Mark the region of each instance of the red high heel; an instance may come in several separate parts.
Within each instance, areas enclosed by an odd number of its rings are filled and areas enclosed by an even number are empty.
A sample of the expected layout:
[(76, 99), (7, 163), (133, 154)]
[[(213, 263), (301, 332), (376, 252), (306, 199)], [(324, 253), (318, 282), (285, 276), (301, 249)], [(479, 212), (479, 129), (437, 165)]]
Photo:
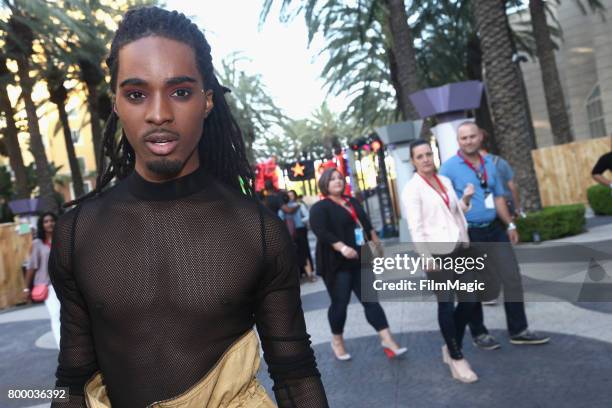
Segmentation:
[(386, 346), (381, 341), (381, 345), (386, 356), (390, 359), (394, 359), (399, 357), (403, 355), (407, 352), (407, 348), (405, 347), (398, 348), (396, 351)]

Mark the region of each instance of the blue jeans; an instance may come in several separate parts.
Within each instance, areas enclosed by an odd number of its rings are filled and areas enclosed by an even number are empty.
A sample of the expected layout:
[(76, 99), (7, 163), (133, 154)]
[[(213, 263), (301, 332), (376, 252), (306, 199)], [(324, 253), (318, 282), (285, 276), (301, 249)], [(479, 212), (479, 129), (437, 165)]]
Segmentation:
[[(505, 301), (504, 305), (508, 330), (511, 336), (518, 334), (528, 327), (524, 304), (524, 296), (521, 276), (517, 259), (504, 227), (498, 220), (491, 225), (483, 228), (469, 228), (468, 232), (474, 250), (481, 253), (487, 253), (486, 272), (491, 280), (497, 280), (503, 288)], [(474, 309), (469, 325), (473, 337), (489, 332), (484, 324), (484, 320), (482, 304), (478, 303)]]

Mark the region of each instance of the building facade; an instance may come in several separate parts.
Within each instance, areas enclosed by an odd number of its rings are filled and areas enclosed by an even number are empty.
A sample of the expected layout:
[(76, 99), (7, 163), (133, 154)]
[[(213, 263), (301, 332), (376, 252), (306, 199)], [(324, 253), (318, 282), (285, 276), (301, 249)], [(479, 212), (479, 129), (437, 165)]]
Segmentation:
[[(612, 0), (600, 0), (606, 8), (604, 16), (590, 12), (584, 14), (575, 1), (563, 1), (559, 6), (554, 2), (549, 2), (549, 6), (553, 7), (563, 33), (563, 39), (559, 44), (559, 49), (556, 53), (558, 67), (575, 140), (601, 137), (612, 134)], [(553, 137), (547, 111), (539, 62), (535, 58), (521, 65), (527, 90), (536, 137), (537, 147), (553, 146)], [(521, 19), (528, 18), (528, 10), (522, 13)]]

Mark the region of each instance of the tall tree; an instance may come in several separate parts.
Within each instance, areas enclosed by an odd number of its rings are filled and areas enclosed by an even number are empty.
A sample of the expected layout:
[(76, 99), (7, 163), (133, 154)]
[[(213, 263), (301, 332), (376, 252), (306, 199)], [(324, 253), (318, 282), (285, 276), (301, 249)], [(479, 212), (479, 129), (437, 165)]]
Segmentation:
[(397, 78), (400, 88), (398, 99), (399, 106), (405, 120), (409, 119), (413, 120), (419, 117), (410, 99), (410, 94), (419, 91), (421, 88), (417, 68), (416, 52), (414, 46), (414, 39), (410, 28), (408, 24), (408, 17), (406, 11), (406, 6), (404, 0), (384, 0), (388, 10), (389, 25), (391, 34), (391, 47), (397, 69)]
[(64, 80), (66, 76), (65, 72), (58, 68), (59, 63), (50, 59), (49, 69), (45, 76), (47, 82), (47, 86), (50, 97), (50, 101), (56, 106), (63, 133), (70, 169), (75, 197), (79, 197), (85, 194), (83, 184), (83, 180), (79, 163), (72, 138), (72, 134), (66, 110), (66, 104), (68, 93), (64, 85)]
[(240, 64), (248, 60), (237, 52), (221, 62), (221, 66), (217, 73), (219, 80), (229, 90), (226, 94), (226, 100), (243, 134), (249, 160), (254, 161), (256, 157), (269, 154), (276, 154), (276, 148), (269, 149), (265, 147), (277, 146), (282, 149), (281, 145), (275, 140), (282, 125), (287, 120), (281, 109), (277, 107), (265, 86), (260, 75), (252, 75), (238, 68)]
[[(544, 0), (529, 0), (529, 8), (531, 16), (531, 22), (535, 39), (538, 60), (540, 67), (549, 119), (553, 136), (554, 144), (562, 144), (570, 142), (574, 139), (568, 114), (564, 95), (555, 57), (555, 45), (551, 37), (551, 32), (547, 20), (547, 10), (548, 6)], [(604, 9), (602, 3), (598, 0), (586, 0), (592, 11), (600, 11)], [(581, 1), (575, 0), (583, 12), (587, 11)], [(555, 3), (560, 4), (559, 0)]]
[(27, 176), (25, 167), (18, 138), (18, 129), (14, 117), (14, 110), (12, 106), (8, 95), (7, 86), (13, 82), (13, 74), (7, 69), (6, 62), (6, 58), (3, 52), (0, 52), (0, 110), (4, 117), (6, 126), (2, 131), (3, 138), (2, 139), (6, 148), (9, 159), (10, 166), (14, 173), (16, 186), (15, 193), (15, 197), (19, 199), (28, 198), (29, 194), (27, 186)]
[(476, 26), (479, 34), (486, 74), (486, 80), (497, 142), (501, 153), (509, 162), (514, 169), (524, 205), (527, 210), (536, 210), (541, 207), (538, 186), (531, 154), (531, 141), (529, 135), (526, 108), (521, 93), (520, 79), (513, 63), (513, 49), (509, 30), (506, 21), (505, 8), (501, 1), (483, 0), (474, 0), (473, 9)]
[[(397, 106), (403, 119), (414, 119), (418, 117), (409, 98), (410, 94), (419, 90), (420, 86), (412, 34), (408, 25), (404, 0), (366, 0), (362, 1), (314, 0), (298, 2), (290, 0), (277, 0), (281, 5), (281, 20), (287, 20), (300, 14), (304, 15), (309, 34), (310, 41), (316, 33), (322, 33), (328, 41), (325, 50), (330, 52), (330, 59), (323, 72), (324, 77), (329, 73), (331, 78), (328, 82), (330, 91), (340, 83), (350, 82), (349, 93), (353, 97), (349, 109), (357, 119), (362, 111), (369, 117), (376, 106), (376, 101), (384, 101), (389, 93), (385, 86), (385, 82), (394, 87)], [(275, 0), (264, 0), (259, 22), (264, 23)], [(382, 56), (385, 70), (376, 73)], [(348, 80), (341, 79), (342, 73), (346, 74), (355, 71)], [(380, 36), (374, 40), (371, 32), (379, 32)], [(391, 120), (383, 103), (384, 116)], [(293, 10), (289, 6), (299, 2), (297, 9)], [(384, 52), (377, 53), (382, 43)], [(337, 63), (342, 64), (337, 68), (333, 67)], [(403, 16), (396, 16), (399, 11)], [(380, 115), (373, 115), (377, 120)]]
[(15, 1), (13, 3), (5, 2), (11, 12), (7, 26), (7, 56), (16, 61), (18, 70), (19, 82), (27, 116), (28, 130), (30, 137), (30, 149), (35, 159), (40, 195), (39, 210), (44, 211), (51, 211), (58, 212), (59, 208), (54, 196), (54, 188), (52, 178), (49, 172), (49, 166), (38, 122), (37, 108), (32, 99), (34, 81), (30, 76), (30, 59), (33, 53), (33, 44), (35, 37), (31, 27), (23, 21), (30, 18), (21, 8), (21, 2)]

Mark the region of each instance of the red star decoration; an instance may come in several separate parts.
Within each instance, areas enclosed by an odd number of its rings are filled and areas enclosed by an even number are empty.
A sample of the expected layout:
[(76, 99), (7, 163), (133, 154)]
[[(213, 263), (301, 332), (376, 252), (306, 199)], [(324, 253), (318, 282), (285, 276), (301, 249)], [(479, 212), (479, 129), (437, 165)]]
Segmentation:
[(301, 165), (299, 162), (295, 164), (291, 169), (293, 173), (293, 177), (304, 176), (305, 174), (304, 175), (305, 166)]

